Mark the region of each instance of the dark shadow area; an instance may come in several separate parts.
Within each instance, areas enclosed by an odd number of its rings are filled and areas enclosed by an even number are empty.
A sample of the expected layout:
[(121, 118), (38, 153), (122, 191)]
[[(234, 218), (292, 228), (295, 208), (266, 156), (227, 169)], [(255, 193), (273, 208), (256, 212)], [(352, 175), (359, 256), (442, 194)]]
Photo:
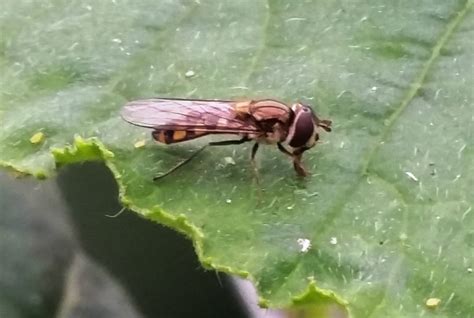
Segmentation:
[(132, 297), (137, 308), (147, 317), (171, 317), (175, 318), (186, 317), (245, 317), (245, 313), (234, 294), (230, 283), (223, 274), (218, 274), (212, 271), (205, 271), (198, 262), (191, 241), (174, 231), (151, 221), (146, 220), (131, 211), (125, 211), (115, 218), (105, 216), (116, 214), (122, 208), (118, 201), (118, 188), (110, 172), (102, 163), (86, 163), (62, 168), (58, 177), (58, 184), (71, 211), (71, 216), (83, 248), (88, 255), (108, 270), (127, 290)]

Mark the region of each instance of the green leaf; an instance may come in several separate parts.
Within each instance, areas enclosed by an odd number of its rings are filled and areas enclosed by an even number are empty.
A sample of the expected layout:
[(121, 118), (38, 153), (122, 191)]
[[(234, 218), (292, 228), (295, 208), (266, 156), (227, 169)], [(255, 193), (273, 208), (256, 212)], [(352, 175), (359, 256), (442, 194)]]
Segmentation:
[[(474, 256), (474, 221), (472, 188), (474, 184), (473, 143), (474, 26), (473, 1), (268, 1), (115, 1), (104, 2), (60, 1), (37, 4), (27, 1), (3, 1), (1, 14), (0, 65), (2, 76), (0, 114), (0, 163), (26, 173), (49, 177), (57, 165), (84, 160), (104, 160), (117, 177), (123, 203), (145, 216), (183, 232), (192, 238), (203, 265), (249, 278), (257, 285), (263, 306), (306, 306), (330, 301), (345, 305), (353, 317), (410, 317), (415, 316), (472, 317), (474, 302), (472, 295)], [(258, 153), (261, 181), (257, 186), (249, 161), (250, 145), (208, 149), (195, 160), (171, 176), (155, 184), (151, 178), (185, 158), (209, 140), (203, 139), (177, 146), (153, 145), (147, 131), (124, 123), (117, 114), (127, 100), (154, 96), (218, 98), (271, 98), (312, 103), (320, 116), (334, 121), (334, 132), (322, 136), (322, 143), (303, 158), (313, 175), (304, 181), (297, 178), (286, 158), (271, 146)], [(309, 239), (312, 245), (308, 252), (302, 252), (298, 239)], [(425, 306), (429, 297), (442, 300), (435, 309)], [(33, 144), (29, 139), (40, 131), (45, 136)], [(134, 143), (146, 139), (146, 147), (134, 148)]]

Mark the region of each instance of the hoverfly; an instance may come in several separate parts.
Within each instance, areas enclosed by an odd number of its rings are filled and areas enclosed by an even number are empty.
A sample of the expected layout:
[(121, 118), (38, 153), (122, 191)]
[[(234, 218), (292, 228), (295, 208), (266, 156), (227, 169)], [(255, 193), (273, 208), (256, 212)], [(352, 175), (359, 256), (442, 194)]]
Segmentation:
[[(321, 129), (331, 132), (331, 121), (318, 118), (310, 107), (301, 103), (295, 103), (290, 106), (278, 101), (269, 99), (241, 101), (221, 100), (209, 100), (166, 98), (157, 98), (132, 101), (126, 104), (120, 113), (124, 120), (134, 125), (153, 129), (152, 136), (156, 141), (166, 144), (178, 143), (211, 134), (227, 134), (240, 135), (240, 139), (211, 142), (206, 145), (168, 171), (154, 178), (154, 180), (162, 178), (191, 160), (207, 146), (216, 146), (240, 144), (251, 141), (255, 141), (251, 151), (251, 161), (255, 168), (254, 159), (260, 143), (267, 144), (276, 144), (280, 151), (292, 158), (294, 168), (297, 174), (301, 176), (309, 175), (301, 163), (303, 153), (314, 146), (318, 140)], [(290, 146), (290, 151), (285, 145)]]

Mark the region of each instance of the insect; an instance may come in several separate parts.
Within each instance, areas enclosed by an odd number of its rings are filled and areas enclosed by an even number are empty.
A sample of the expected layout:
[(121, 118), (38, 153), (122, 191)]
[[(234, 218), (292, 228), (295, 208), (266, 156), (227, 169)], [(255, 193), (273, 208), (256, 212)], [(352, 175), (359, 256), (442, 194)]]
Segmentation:
[(251, 162), (255, 168), (255, 156), (260, 144), (275, 144), (279, 150), (292, 159), (294, 168), (297, 174), (306, 177), (308, 173), (302, 164), (302, 156), (305, 151), (315, 146), (321, 130), (331, 132), (331, 121), (318, 118), (310, 107), (301, 103), (295, 103), (290, 106), (278, 101), (270, 99), (241, 101), (223, 100), (209, 100), (166, 98), (158, 98), (132, 101), (126, 104), (120, 113), (124, 120), (134, 125), (152, 129), (152, 137), (160, 143), (169, 144), (183, 142), (211, 134), (231, 134), (241, 136), (239, 139), (210, 142), (192, 155), (166, 172), (154, 178), (154, 180), (162, 178), (188, 162), (208, 146), (219, 146), (240, 144), (251, 141), (255, 141), (251, 151)]

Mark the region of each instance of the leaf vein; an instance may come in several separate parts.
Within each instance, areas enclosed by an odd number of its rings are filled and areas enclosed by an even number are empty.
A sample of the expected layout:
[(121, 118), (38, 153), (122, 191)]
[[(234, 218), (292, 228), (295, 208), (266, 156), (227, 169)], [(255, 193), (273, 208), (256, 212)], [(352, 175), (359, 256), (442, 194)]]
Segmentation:
[(446, 29), (433, 47), (430, 57), (427, 61), (414, 81), (410, 86), (411, 87), (397, 108), (388, 119), (386, 126), (379, 135), (378, 139), (374, 144), (369, 152), (362, 170), (362, 175), (367, 175), (370, 165), (383, 141), (387, 138), (397, 120), (415, 97), (423, 85), (428, 74), (434, 64), (435, 60), (439, 57), (441, 49), (444, 47), (469, 10), (472, 6), (473, 1), (467, 0), (465, 5), (447, 25)]
[(250, 64), (249, 68), (247, 72), (243, 77), (241, 82), (243, 87), (246, 87), (252, 76), (255, 72), (256, 67), (262, 56), (266, 46), (269, 28), (271, 17), (271, 11), (270, 4), (269, 0), (265, 0), (266, 2), (265, 6), (266, 10), (266, 13), (262, 29), (262, 39), (261, 44), (256, 50)]

